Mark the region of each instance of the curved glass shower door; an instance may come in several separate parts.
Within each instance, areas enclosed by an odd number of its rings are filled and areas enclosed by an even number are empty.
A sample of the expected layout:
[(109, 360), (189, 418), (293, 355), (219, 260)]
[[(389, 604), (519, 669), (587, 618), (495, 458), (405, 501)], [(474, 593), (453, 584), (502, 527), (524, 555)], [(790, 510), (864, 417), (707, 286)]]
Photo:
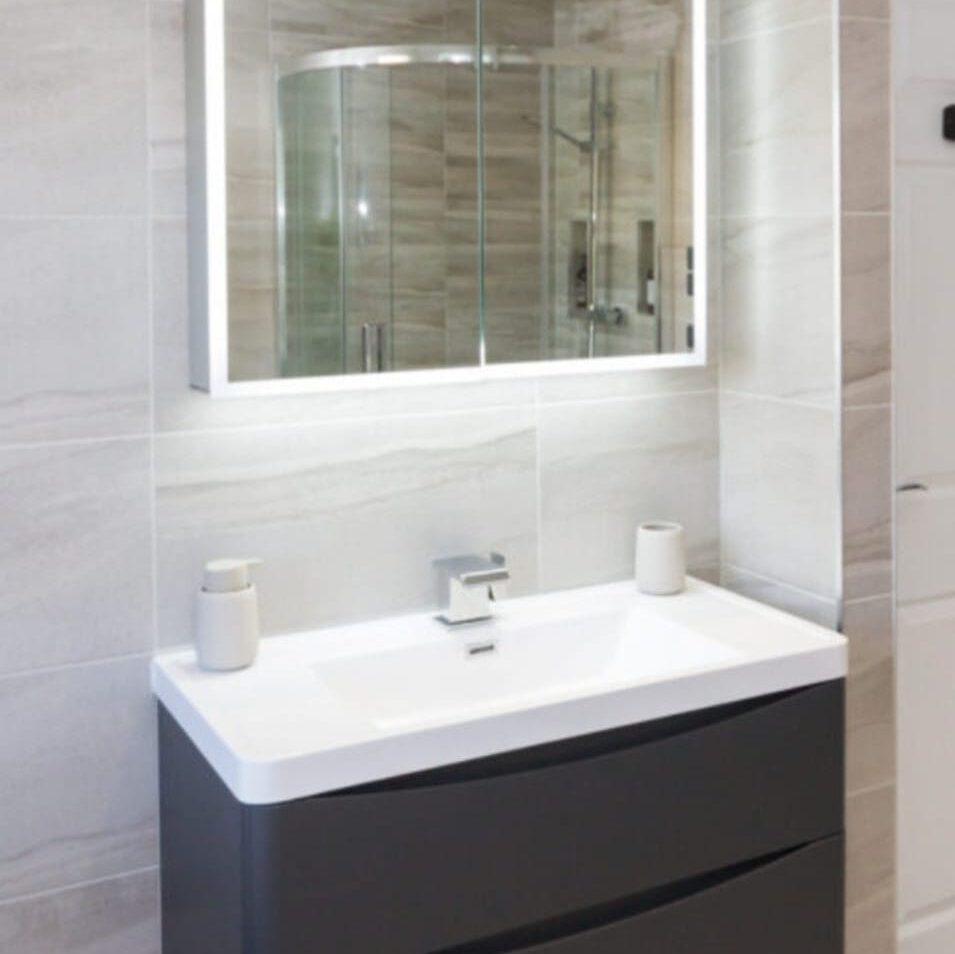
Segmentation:
[(477, 364), (480, 332), (476, 318), (478, 204), (475, 180), (475, 75), (443, 57), (410, 62), (382, 47), (369, 50), (328, 51), (306, 58), (278, 81), (278, 254), (277, 329), (283, 376), (299, 376), (425, 369)]
[(634, 7), (631, 0), (544, 2), (521, 0), (432, 0), (372, 4), (357, 0), (349, 4), (279, 4), (226, 30), (228, 380), (236, 382), (571, 360), (693, 353), (706, 341), (694, 323), (705, 316), (706, 252), (694, 254), (705, 233), (705, 77), (695, 64), (705, 50), (705, 0), (658, 0)]
[(660, 353), (679, 349), (676, 324), (677, 302), (689, 295), (680, 267), (690, 259), (691, 237), (677, 245), (677, 190), (674, 170), (673, 59), (666, 55), (627, 56), (573, 48), (484, 46), (480, 71), (475, 46), (434, 44), (325, 50), (297, 60), (278, 81), (278, 351), (285, 376), (327, 375)]
[(346, 373), (343, 200), (344, 132), (342, 124), (342, 71), (301, 72), (281, 78), (278, 85), (277, 188), (277, 323), (278, 353), (282, 376), (297, 377)]

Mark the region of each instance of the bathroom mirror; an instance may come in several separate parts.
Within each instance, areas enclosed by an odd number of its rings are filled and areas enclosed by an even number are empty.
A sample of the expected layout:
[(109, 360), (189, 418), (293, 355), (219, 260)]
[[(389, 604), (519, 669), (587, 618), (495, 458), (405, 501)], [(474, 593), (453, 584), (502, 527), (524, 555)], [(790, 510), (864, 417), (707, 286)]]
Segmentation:
[(257, 0), (189, 0), (192, 384), (218, 394), (246, 394), (452, 377), (702, 363), (706, 328), (706, 0)]

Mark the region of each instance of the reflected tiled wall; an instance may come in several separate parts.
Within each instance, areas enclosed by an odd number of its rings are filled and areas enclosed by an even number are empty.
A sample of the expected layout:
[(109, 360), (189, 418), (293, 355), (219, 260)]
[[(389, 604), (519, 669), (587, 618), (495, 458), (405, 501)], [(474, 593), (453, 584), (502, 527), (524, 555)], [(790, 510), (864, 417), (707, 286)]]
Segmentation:
[[(282, 339), (291, 341), (285, 375), (361, 369), (361, 333), (364, 322), (382, 325), (390, 342), (388, 367), (396, 370), (476, 364), (479, 338), (476, 80), (472, 69), (428, 65), (342, 73), (344, 168), (342, 214), (292, 216), (285, 254), (290, 278), (282, 284), (276, 269), (273, 61), (325, 49), (395, 43), (475, 43), (475, 0), (419, 0), (407, 6), (366, 1), (358, 14), (348, 5), (245, 0), (227, 16), (230, 276), (231, 370), (236, 381), (274, 376)], [(609, 303), (625, 310), (626, 321), (599, 329), (601, 355), (657, 352), (657, 319), (639, 310), (638, 221), (656, 219), (664, 318), (663, 351), (685, 350), (685, 329), (675, 330), (676, 310), (687, 320), (686, 247), (692, 243), (690, 92), (690, 0), (485, 0), (483, 14), (487, 44), (545, 49), (557, 46), (587, 47), (599, 54), (630, 52), (636, 69), (601, 70), (601, 101), (613, 104), (613, 116), (602, 121), (601, 286)], [(545, 106), (552, 99), (556, 123), (589, 140), (589, 70), (506, 66), (485, 72), (485, 324), (491, 364), (585, 355), (588, 326), (568, 308), (572, 224), (587, 227), (590, 186), (590, 157), (540, 128)], [(293, 164), (284, 184), (298, 196), (316, 176), (319, 147), (292, 133), (284, 140)], [(313, 83), (298, 85), (299, 106), (310, 102), (324, 144), (336, 141), (337, 118)], [(287, 289), (287, 328), (282, 330), (278, 289)], [(288, 127), (291, 89), (286, 79), (281, 98)], [(344, 359), (341, 353), (341, 284), (346, 321)], [(342, 264), (336, 241), (341, 229), (346, 239)], [(338, 84), (338, 71), (325, 71), (329, 86)], [(291, 203), (312, 211), (314, 201)]]
[[(11, 3), (0, 37), (0, 120), (7, 134), (0, 146), (0, 318), (5, 331), (0, 367), (0, 500), (5, 522), (0, 604), (0, 950), (26, 954), (159, 954), (155, 725), (146, 669), (153, 646), (188, 640), (190, 603), (203, 559), (228, 553), (264, 555), (269, 561), (260, 578), (266, 624), (270, 632), (421, 606), (430, 598), (431, 557), (500, 546), (514, 561), (520, 591), (618, 578), (631, 570), (633, 527), (645, 517), (684, 520), (690, 528), (694, 567), (711, 573), (718, 561), (716, 375), (713, 369), (574, 377), (499, 384), (218, 402), (188, 389), (182, 11), (180, 0), (33, 0)], [(294, 22), (315, 5), (288, 1), (282, 14)]]

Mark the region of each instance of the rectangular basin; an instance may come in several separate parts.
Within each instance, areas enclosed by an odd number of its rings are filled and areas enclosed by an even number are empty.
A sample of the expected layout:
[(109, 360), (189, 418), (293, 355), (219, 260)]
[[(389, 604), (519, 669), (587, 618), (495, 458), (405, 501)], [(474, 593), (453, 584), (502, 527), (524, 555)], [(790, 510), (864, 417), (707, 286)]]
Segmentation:
[(384, 652), (348, 656), (319, 663), (313, 669), (322, 686), (383, 729), (400, 729), (460, 721), (542, 705), (573, 697), (603, 693), (672, 675), (728, 663), (740, 655), (734, 648), (687, 628), (660, 620), (651, 625), (631, 608), (539, 621), (518, 620), (478, 625), (458, 631), (441, 631), (439, 639)]

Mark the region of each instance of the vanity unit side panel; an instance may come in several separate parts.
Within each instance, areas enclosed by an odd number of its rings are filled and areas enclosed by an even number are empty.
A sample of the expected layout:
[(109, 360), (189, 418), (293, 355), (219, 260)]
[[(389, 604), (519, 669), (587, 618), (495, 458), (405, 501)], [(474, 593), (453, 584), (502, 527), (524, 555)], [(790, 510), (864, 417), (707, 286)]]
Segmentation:
[(250, 810), (249, 851), (254, 954), (311, 954), (314, 950), (358, 954), (422, 954), (467, 944), (776, 852), (843, 833), (844, 686), (841, 681), (812, 687), (689, 731), (622, 750), (521, 771), (508, 756), (506, 774), (495, 775), (492, 759), (483, 778), (429, 785), (339, 794)]
[(245, 809), (234, 797), (165, 708), (159, 707), (161, 897), (163, 954), (252, 954), (246, 940), (244, 895)]

